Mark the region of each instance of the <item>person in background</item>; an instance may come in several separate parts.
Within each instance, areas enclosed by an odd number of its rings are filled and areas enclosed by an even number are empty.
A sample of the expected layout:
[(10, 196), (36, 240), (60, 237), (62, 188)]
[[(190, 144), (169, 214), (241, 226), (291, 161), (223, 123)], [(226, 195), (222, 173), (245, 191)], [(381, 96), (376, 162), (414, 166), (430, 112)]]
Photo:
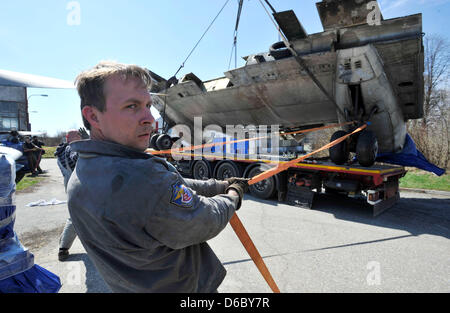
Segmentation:
[[(89, 138), (89, 134), (82, 128), (78, 130), (70, 130), (66, 136), (66, 142), (60, 144), (57, 148), (54, 154), (57, 158), (57, 163), (60, 169), (64, 179), (64, 185), (66, 191), (67, 189), (67, 184), (76, 164), (78, 157), (78, 153), (73, 151), (70, 146), (70, 143), (76, 141)], [(58, 257), (59, 261), (65, 261), (69, 255), (69, 250), (77, 236), (76, 232), (73, 226), (70, 216), (67, 220), (59, 241), (59, 246)]]
[(34, 177), (38, 175), (37, 168), (37, 163), (36, 152), (39, 152), (44, 149), (42, 149), (32, 143), (31, 139), (29, 136), (25, 136), (23, 146), (23, 151), (25, 156), (26, 156), (28, 163), (28, 165), (31, 171), (31, 177)]
[(8, 141), (12, 142), (10, 143), (18, 144), (20, 142), (19, 138), (19, 134), (16, 130), (12, 130), (10, 133), (9, 138), (8, 136)]
[(45, 150), (42, 148), (45, 144), (45, 143), (39, 140), (37, 136), (33, 136), (32, 139), (32, 143), (36, 146), (40, 148), (41, 150), (34, 152), (36, 161), (36, 166), (37, 172), (38, 174), (42, 174), (44, 173), (42, 169), (40, 168), (40, 164), (42, 156), (43, 155), (45, 154)]

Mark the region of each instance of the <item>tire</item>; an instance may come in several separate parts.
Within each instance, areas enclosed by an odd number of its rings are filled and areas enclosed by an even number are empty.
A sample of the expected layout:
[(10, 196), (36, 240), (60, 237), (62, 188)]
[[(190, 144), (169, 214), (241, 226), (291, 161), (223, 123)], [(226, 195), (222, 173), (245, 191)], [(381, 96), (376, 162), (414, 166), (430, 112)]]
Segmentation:
[(378, 151), (378, 144), (377, 139), (373, 131), (365, 130), (361, 132), (357, 140), (356, 151), (357, 160), (361, 166), (368, 167), (372, 166), (375, 162)]
[[(270, 177), (258, 183), (249, 186), (249, 190), (251, 194), (261, 199), (268, 199), (272, 197), (276, 191), (276, 184), (275, 179), (274, 177)], [(260, 166), (257, 166), (252, 169), (248, 172), (248, 177), (251, 178), (263, 172), (265, 170), (262, 170)]]
[[(329, 149), (329, 155), (332, 162), (338, 165), (341, 165), (347, 162), (349, 158), (350, 151), (349, 150), (348, 142), (349, 141), (345, 140), (330, 148)], [(347, 135), (347, 132), (340, 130), (341, 131), (336, 131), (332, 136), (330, 140), (330, 142), (331, 142), (345, 135)]]
[(292, 54), (290, 50), (288, 49), (283, 41), (281, 41), (274, 43), (270, 48), (270, 55), (274, 57), (276, 59), (280, 59), (292, 56)]
[(157, 146), (159, 150), (167, 150), (171, 148), (173, 143), (173, 142), (170, 136), (166, 134), (161, 134), (156, 141), (156, 146)]
[(159, 150), (159, 149), (156, 144), (157, 139), (159, 138), (160, 134), (153, 134), (150, 140), (149, 146), (151, 146), (149, 147), (155, 150)]
[(208, 161), (202, 160), (196, 161), (192, 169), (192, 175), (194, 179), (201, 180), (206, 180), (210, 178), (211, 178), (212, 174), (211, 166), (209, 165)]
[(231, 162), (224, 162), (217, 166), (217, 168), (215, 177), (219, 180), (223, 180), (227, 178), (236, 177), (241, 177), (242, 173), (237, 165)]

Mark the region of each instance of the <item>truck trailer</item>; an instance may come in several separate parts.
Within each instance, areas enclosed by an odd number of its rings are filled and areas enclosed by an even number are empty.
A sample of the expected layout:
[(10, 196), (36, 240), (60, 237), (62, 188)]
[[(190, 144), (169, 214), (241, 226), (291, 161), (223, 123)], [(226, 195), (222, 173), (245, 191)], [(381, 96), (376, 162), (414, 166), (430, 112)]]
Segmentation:
[[(344, 195), (354, 198), (362, 199), (371, 205), (373, 216), (378, 215), (395, 204), (399, 198), (399, 179), (407, 173), (403, 166), (377, 163), (370, 167), (362, 166), (356, 162), (338, 166), (327, 158), (310, 158), (292, 165), (286, 170), (262, 181), (250, 186), (249, 190), (252, 195), (261, 199), (274, 199), (288, 204), (311, 209), (313, 205), (314, 196), (319, 193), (338, 195)], [(259, 154), (256, 159), (249, 158), (245, 155), (229, 154), (198, 154), (185, 151), (157, 154), (172, 164), (183, 176), (203, 180), (214, 178), (220, 180), (232, 177), (238, 177), (251, 178), (274, 167), (290, 161), (290, 157), (281, 157), (277, 161)]]

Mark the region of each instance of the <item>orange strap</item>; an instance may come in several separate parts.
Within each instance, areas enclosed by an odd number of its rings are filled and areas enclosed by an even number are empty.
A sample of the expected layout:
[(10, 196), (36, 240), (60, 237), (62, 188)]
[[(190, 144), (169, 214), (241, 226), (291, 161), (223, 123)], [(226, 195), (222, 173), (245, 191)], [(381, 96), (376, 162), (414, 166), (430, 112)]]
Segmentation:
[[(230, 221), (230, 224), (246, 250), (271, 289), (275, 293), (279, 293), (280, 291), (264, 262), (258, 251), (254, 245), (244, 226), (236, 214), (234, 214)], [(365, 124), (354, 131), (337, 139), (322, 147), (306, 155), (264, 172), (256, 176), (249, 181), (250, 185), (257, 183), (287, 169), (292, 165), (301, 161), (314, 154), (331, 147), (345, 140), (350, 136), (366, 128), (368, 126)]]
[(251, 258), (271, 289), (275, 293), (280, 293), (279, 289), (271, 275), (262, 258), (252, 241), (245, 228), (236, 213), (231, 217), (230, 224), (238, 237)]
[[(153, 155), (168, 154), (176, 152), (190, 151), (200, 149), (231, 144), (236, 143), (250, 141), (254, 141), (262, 139), (271, 138), (268, 136), (263, 136), (261, 137), (245, 139), (235, 140), (224, 142), (212, 143), (186, 147), (178, 148), (174, 148), (166, 150), (155, 151), (148, 148), (145, 152)], [(346, 125), (352, 124), (355, 122), (345, 122), (347, 123), (335, 124), (302, 130), (284, 133), (279, 133), (279, 135), (290, 135), (304, 133), (313, 132), (326, 129), (345, 126)]]
[(250, 185), (257, 183), (277, 174), (287, 169), (293, 165), (304, 160), (314, 154), (319, 152), (330, 148), (345, 140), (352, 135), (356, 133), (361, 131), (367, 127), (367, 124), (364, 125), (358, 128), (354, 131), (337, 139), (318, 149), (312, 152), (294, 160), (292, 160), (283, 164), (279, 164), (279, 165), (275, 167), (257, 175), (250, 179), (249, 184)]
[[(238, 216), (234, 214), (230, 221), (230, 224), (249, 255), (273, 292), (276, 293), (280, 293), (280, 291), (262, 258), (252, 241), (245, 228)], [(365, 124), (354, 131), (337, 139), (322, 147), (306, 155), (294, 160), (288, 162), (266, 171), (254, 177), (249, 181), (249, 185), (259, 182), (285, 170), (290, 167), (290, 166), (303, 160), (314, 154), (329, 148), (345, 140), (350, 136), (366, 128), (368, 126)], [(182, 148), (187, 150), (191, 150), (199, 148), (200, 147), (194, 147)], [(313, 129), (309, 130), (301, 131), (295, 133), (310, 131)], [(223, 145), (228, 143), (218, 143)], [(323, 128), (314, 129), (314, 130), (323, 129)], [(200, 146), (204, 148), (204, 145)], [(184, 151), (181, 148), (180, 151)], [(163, 153), (160, 150), (159, 153)]]

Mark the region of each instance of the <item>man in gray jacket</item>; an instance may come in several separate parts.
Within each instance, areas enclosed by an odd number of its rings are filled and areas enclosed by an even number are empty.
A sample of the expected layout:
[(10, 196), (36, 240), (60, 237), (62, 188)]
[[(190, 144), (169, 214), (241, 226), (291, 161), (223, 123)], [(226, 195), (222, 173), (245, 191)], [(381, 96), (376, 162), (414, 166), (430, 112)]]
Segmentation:
[(75, 142), (70, 147), (79, 154), (78, 162), (68, 184), (68, 206), (75, 229), (86, 251), (105, 281), (114, 292), (215, 292), (226, 275), (226, 270), (206, 242), (222, 231), (241, 204), (243, 195), (249, 186), (245, 180), (233, 179), (229, 182), (213, 180), (201, 181), (185, 179), (169, 164), (163, 159), (144, 153), (148, 146), (153, 118), (150, 111), (151, 101), (149, 91), (151, 78), (146, 70), (136, 66), (103, 61), (95, 67), (80, 74), (77, 78), (77, 87), (81, 100), (81, 110), (84, 123), (92, 139)]

